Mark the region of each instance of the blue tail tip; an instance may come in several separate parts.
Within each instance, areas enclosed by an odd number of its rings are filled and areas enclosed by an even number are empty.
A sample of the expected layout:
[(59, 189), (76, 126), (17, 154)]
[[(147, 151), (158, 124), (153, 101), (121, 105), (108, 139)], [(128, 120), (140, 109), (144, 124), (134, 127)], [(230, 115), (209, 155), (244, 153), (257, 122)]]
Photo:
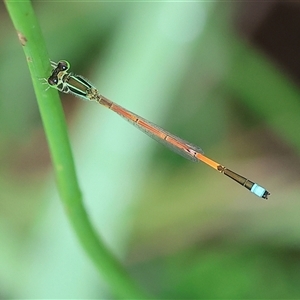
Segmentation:
[(266, 189), (262, 187), (255, 183), (252, 187), (250, 191), (259, 197), (263, 198), (264, 199), (268, 199), (268, 197), (270, 194)]

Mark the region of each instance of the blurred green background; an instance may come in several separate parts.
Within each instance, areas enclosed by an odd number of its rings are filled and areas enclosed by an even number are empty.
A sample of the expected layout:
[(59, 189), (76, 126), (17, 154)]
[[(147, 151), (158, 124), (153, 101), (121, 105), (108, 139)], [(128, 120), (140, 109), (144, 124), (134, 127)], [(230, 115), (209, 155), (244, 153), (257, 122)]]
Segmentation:
[[(179, 136), (203, 148), (206, 155), (267, 188), (271, 193), (269, 201), (265, 201), (203, 164), (192, 163), (164, 148), (111, 112), (96, 104), (84, 102), (69, 95), (61, 95), (65, 111), (80, 184), (88, 212), (99, 233), (141, 286), (155, 298), (300, 298), (299, 232), (300, 188), (299, 182), (300, 157), (300, 56), (299, 21), (300, 5), (296, 3), (148, 2), (75, 2), (33, 2), (52, 60), (67, 59), (73, 71), (86, 77), (108, 98)], [(1, 2), (0, 19), (0, 229), (0, 298), (108, 298), (110, 292), (79, 245), (68, 223), (57, 193), (46, 142), (25, 58), (6, 10)]]

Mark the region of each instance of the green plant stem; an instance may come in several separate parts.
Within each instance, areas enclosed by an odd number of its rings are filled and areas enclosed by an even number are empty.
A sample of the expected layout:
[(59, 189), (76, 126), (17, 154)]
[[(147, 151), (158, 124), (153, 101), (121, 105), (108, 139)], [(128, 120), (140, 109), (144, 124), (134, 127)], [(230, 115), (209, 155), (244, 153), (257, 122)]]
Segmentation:
[(45, 86), (40, 79), (48, 76), (51, 70), (48, 56), (42, 33), (30, 2), (26, 0), (18, 2), (12, 1), (6, 1), (5, 3), (12, 20), (25, 53), (38, 103), (39, 108), (46, 135), (55, 172), (59, 192), (68, 217), (76, 233), (81, 244), (96, 266), (111, 287), (112, 291), (118, 296), (124, 298), (146, 298), (136, 285), (123, 267), (102, 242), (93, 228), (82, 202), (82, 196), (78, 184), (64, 116), (60, 100), (57, 91), (50, 89), (45, 92)]

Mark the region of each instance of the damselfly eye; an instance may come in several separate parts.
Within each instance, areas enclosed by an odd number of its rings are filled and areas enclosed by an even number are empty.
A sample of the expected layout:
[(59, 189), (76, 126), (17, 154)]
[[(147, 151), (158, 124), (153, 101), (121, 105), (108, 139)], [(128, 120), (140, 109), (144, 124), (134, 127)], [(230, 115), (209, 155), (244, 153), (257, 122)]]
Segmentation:
[(58, 82), (58, 78), (56, 76), (52, 76), (50, 77), (49, 77), (47, 81), (48, 81), (48, 84), (54, 86), (55, 84), (56, 86)]
[(66, 61), (59, 61), (57, 68), (58, 69), (61, 71), (65, 71), (69, 69), (70, 68), (70, 64)]

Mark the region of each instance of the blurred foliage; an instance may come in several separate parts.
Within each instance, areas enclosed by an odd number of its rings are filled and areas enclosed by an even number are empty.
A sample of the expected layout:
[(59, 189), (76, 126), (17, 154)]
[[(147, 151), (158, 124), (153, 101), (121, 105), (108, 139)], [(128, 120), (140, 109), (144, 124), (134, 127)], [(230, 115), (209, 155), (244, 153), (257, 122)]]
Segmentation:
[[(108, 245), (126, 265), (138, 282), (157, 298), (300, 298), (298, 257), (300, 243), (298, 214), (300, 189), (299, 185), (300, 117), (299, 87), (271, 58), (238, 35), (232, 23), (237, 10), (235, 3), (178, 3), (76, 2), (33, 2), (52, 60), (66, 59), (71, 62), (73, 71), (90, 79), (105, 96), (187, 140), (200, 145), (208, 156), (266, 187), (271, 192), (270, 201), (263, 201), (204, 165), (191, 163), (157, 144), (108, 111), (70, 96), (62, 96), (82, 190), (91, 218)], [(1, 3), (1, 24), (0, 87), (0, 206), (0, 298), (106, 298), (109, 294), (75, 239), (62, 211), (54, 185), (48, 152), (24, 56), (7, 13)]]

